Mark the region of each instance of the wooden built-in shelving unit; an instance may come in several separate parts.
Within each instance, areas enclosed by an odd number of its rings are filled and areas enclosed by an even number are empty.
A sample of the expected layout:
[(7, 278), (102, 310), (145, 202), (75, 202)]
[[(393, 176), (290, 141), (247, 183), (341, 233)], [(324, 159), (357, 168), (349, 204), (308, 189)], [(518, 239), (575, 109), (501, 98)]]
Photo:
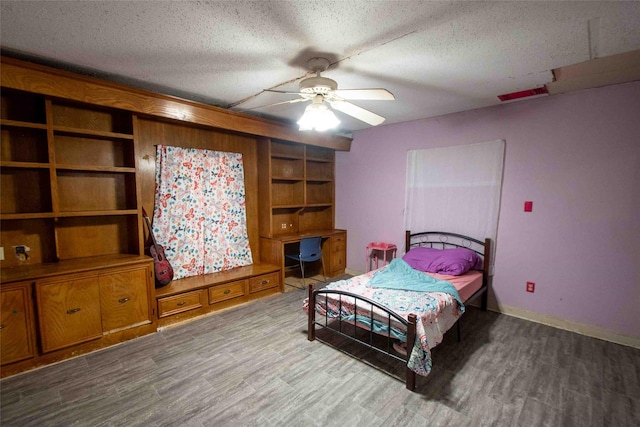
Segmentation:
[(328, 230), (334, 228), (334, 150), (297, 144), (286, 141), (271, 139), (263, 141), (259, 148), (259, 177), (262, 196), (260, 202), (261, 236), (270, 238), (288, 234), (305, 233), (314, 230)]
[[(0, 104), (0, 244), (4, 250), (4, 260), (0, 260), (0, 351), (3, 377), (156, 331), (161, 326), (282, 291), (281, 265), (262, 253), (261, 237), (334, 228), (334, 151), (350, 149), (350, 138), (301, 132), (282, 124), (165, 95), (153, 93), (2, 56)], [(254, 265), (234, 270), (175, 281), (166, 287), (155, 290), (152, 259), (145, 254), (149, 238), (142, 217), (142, 206), (152, 212), (154, 200), (156, 144), (239, 152), (244, 160), (247, 226)], [(332, 272), (339, 273), (343, 260), (345, 233), (334, 233), (338, 238), (331, 240)]]

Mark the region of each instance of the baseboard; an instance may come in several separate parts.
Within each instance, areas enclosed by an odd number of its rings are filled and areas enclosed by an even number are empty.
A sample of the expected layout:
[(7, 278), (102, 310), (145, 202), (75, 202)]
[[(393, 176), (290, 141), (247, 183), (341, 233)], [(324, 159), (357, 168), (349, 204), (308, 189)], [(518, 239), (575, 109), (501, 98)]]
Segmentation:
[(591, 337), (635, 348), (640, 349), (640, 338), (627, 336), (602, 328), (596, 326), (583, 324), (552, 316), (542, 314), (518, 308), (500, 304), (490, 304), (488, 309), (499, 313), (535, 322)]
[[(596, 326), (583, 324), (552, 316), (542, 314), (510, 306), (490, 302), (488, 308), (489, 310), (503, 314), (535, 322), (587, 336), (631, 347), (640, 349), (640, 337), (632, 337), (624, 335), (602, 328)], [(346, 269), (344, 273), (356, 276), (364, 273), (362, 271)], [(476, 303), (471, 305), (477, 305), (477, 301)]]

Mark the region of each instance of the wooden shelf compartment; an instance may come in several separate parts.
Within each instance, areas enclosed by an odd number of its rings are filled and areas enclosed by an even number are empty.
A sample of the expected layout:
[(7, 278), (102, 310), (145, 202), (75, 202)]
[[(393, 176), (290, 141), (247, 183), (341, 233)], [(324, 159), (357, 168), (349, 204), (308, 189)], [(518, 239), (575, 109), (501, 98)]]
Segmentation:
[(57, 165), (60, 169), (62, 163), (65, 166), (113, 168), (128, 168), (135, 169), (135, 154), (133, 141), (120, 139), (71, 136), (65, 135), (55, 135), (55, 154)]
[(0, 195), (0, 213), (5, 214), (15, 214), (48, 212), (52, 212), (52, 200), (50, 182), (50, 173), (48, 169), (39, 165), (36, 167), (6, 167), (5, 163), (0, 172), (0, 186), (1, 190)]
[(272, 209), (272, 228), (274, 236), (282, 235), (286, 234), (297, 233), (299, 229), (299, 212), (302, 207), (291, 207), (289, 208), (276, 208)]
[(271, 174), (273, 178), (304, 179), (304, 161), (301, 159), (294, 159), (272, 158), (271, 163)]
[(292, 181), (272, 180), (271, 190), (272, 194), (272, 207), (295, 205), (304, 205), (304, 181)]
[(48, 164), (49, 160), (48, 158), (47, 137), (46, 130), (39, 129), (8, 126), (3, 122), (0, 131), (1, 138), (0, 149), (0, 158), (5, 162), (20, 163), (18, 162)]
[(334, 150), (327, 149), (322, 147), (306, 146), (306, 159), (309, 161), (322, 162), (326, 163), (327, 162), (333, 162), (334, 160), (335, 154)]
[(307, 196), (306, 205), (327, 204), (332, 204), (334, 191), (333, 186), (333, 182), (329, 181), (306, 181), (306, 194)]
[(326, 180), (328, 181), (333, 180), (334, 171), (332, 165), (329, 165), (332, 167), (328, 167), (327, 163), (324, 163), (312, 161), (307, 161), (306, 168), (306, 178), (308, 181), (311, 180), (319, 181), (320, 180)]
[(58, 202), (60, 212), (95, 211), (122, 210), (136, 209), (137, 205), (135, 173), (120, 173), (96, 171), (85, 171), (57, 169)]
[(271, 158), (284, 158), (299, 159), (303, 159), (305, 155), (305, 146), (301, 144), (285, 141), (273, 139), (271, 141)]
[(139, 255), (138, 236), (139, 231), (137, 214), (130, 215), (96, 216), (63, 217), (57, 219), (56, 232), (58, 251), (58, 258), (63, 261), (77, 258), (127, 254), (134, 255)]
[(8, 121), (17, 123), (21, 122), (44, 125), (46, 122), (46, 118), (44, 96), (14, 89), (2, 88), (0, 95), (0, 117), (2, 120), (2, 125), (5, 126)]
[[(5, 259), (0, 262), (0, 267), (3, 272), (3, 283), (4, 281), (4, 273), (6, 269), (48, 263), (56, 261), (57, 257), (55, 251), (55, 247), (51, 242), (55, 242), (55, 223), (53, 218), (19, 219), (7, 220), (3, 214), (0, 235), (0, 239), (5, 250)], [(22, 245), (27, 246), (30, 250), (27, 252), (28, 256), (27, 260), (18, 259), (14, 251), (14, 247)]]
[(89, 107), (83, 104), (67, 103), (60, 103), (54, 101), (52, 107), (52, 124), (54, 129), (70, 133), (98, 136), (126, 138), (130, 138), (133, 133), (133, 127), (131, 114), (125, 111), (112, 109), (104, 109), (93, 106)]
[(299, 215), (298, 231), (302, 233), (314, 230), (323, 229), (334, 229), (334, 220), (333, 205), (324, 205), (320, 206), (307, 206)]

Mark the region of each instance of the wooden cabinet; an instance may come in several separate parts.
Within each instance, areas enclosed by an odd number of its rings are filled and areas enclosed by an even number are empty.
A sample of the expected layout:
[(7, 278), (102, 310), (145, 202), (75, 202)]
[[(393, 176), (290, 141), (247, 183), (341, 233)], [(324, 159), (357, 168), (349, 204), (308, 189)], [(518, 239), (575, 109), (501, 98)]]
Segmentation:
[(36, 295), (42, 352), (45, 353), (100, 338), (105, 335), (126, 329), (152, 323), (153, 319), (150, 307), (150, 289), (152, 264), (146, 261), (137, 266), (115, 268), (92, 272), (64, 275), (36, 281)]
[(346, 232), (339, 232), (329, 238), (329, 262), (324, 262), (328, 267), (328, 274), (332, 277), (342, 274), (344, 274), (346, 267)]
[(272, 238), (283, 235), (301, 233), (316, 230), (328, 230), (334, 228), (334, 165), (335, 151), (331, 149), (272, 139), (262, 139), (259, 147), (260, 233), (262, 237)]
[(168, 285), (156, 290), (160, 326), (163, 326), (199, 316), (218, 310), (276, 293), (280, 291), (280, 266), (268, 264), (254, 264), (215, 273), (189, 277), (173, 281)]
[(49, 282), (37, 283), (37, 292), (38, 310), (40, 326), (42, 351), (45, 353), (101, 337), (102, 333), (99, 289), (96, 276), (72, 279), (66, 279)]
[(4, 287), (0, 291), (0, 364), (4, 365), (10, 363), (34, 357), (36, 353), (35, 336), (32, 295), (32, 282), (20, 283)]
[(7, 254), (1, 264), (1, 268), (21, 267), (84, 257), (124, 254), (140, 255), (142, 251), (142, 229), (138, 206), (134, 128), (137, 118), (128, 112), (60, 100), (27, 92), (3, 88), (1, 95), (1, 186), (1, 239), (5, 248), (22, 248)]
[(141, 268), (128, 270), (122, 270), (109, 274), (99, 276), (99, 283), (101, 310), (102, 326), (103, 334), (124, 329), (150, 322), (150, 298), (146, 279), (151, 275), (149, 269)]

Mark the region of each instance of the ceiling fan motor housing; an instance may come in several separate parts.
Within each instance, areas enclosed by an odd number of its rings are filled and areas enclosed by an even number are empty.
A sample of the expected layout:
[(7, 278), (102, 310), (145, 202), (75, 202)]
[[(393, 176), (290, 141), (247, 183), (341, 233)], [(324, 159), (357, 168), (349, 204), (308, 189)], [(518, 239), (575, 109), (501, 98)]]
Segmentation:
[(312, 94), (321, 94), (325, 95), (331, 91), (337, 90), (337, 82), (331, 79), (318, 76), (310, 77), (305, 79), (300, 82), (299, 87), (301, 93)]

